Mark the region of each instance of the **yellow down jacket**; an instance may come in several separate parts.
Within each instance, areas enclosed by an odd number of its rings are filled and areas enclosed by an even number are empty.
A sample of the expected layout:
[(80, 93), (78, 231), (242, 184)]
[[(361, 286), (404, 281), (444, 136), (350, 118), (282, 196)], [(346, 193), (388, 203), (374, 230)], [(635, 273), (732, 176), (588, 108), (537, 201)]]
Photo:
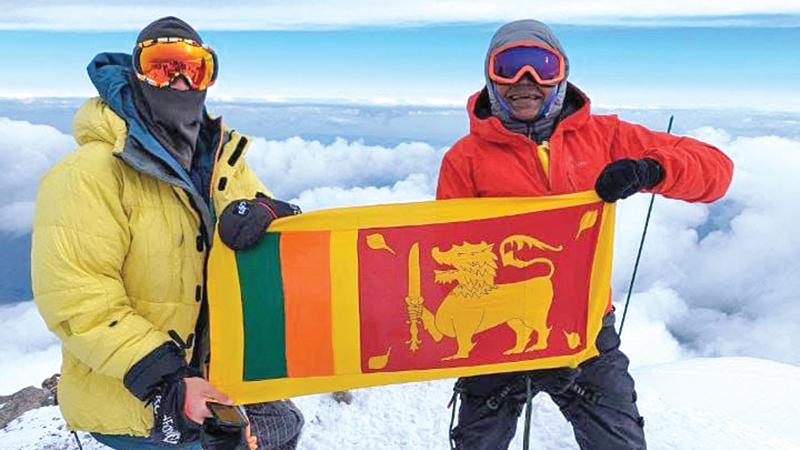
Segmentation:
[(168, 333), (172, 329), (185, 341), (194, 333), (203, 299), (206, 254), (217, 214), (231, 201), (267, 192), (243, 159), (249, 139), (233, 131), (224, 130), (219, 120), (214, 159), (210, 167), (210, 207), (195, 190), (194, 194), (156, 158), (129, 142), (127, 124), (105, 101), (95, 98), (85, 103), (75, 116), (74, 131), (79, 148), (54, 167), (42, 180), (37, 197), (33, 232), (32, 277), (35, 302), (47, 325), (62, 341), (63, 363), (57, 398), (69, 428), (106, 434), (148, 435), (152, 426), (152, 410), (126, 390), (122, 380), (127, 371), (144, 356), (171, 339)]

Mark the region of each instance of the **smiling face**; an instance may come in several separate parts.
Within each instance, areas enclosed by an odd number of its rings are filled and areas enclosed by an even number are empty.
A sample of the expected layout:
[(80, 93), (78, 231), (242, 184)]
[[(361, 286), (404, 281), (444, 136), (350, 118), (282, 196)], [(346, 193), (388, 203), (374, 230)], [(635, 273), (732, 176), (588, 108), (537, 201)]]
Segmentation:
[(514, 117), (519, 120), (528, 121), (535, 119), (545, 100), (552, 92), (556, 86), (547, 86), (537, 84), (529, 74), (527, 74), (514, 84), (504, 84), (496, 83), (497, 92), (505, 101), (509, 106)]

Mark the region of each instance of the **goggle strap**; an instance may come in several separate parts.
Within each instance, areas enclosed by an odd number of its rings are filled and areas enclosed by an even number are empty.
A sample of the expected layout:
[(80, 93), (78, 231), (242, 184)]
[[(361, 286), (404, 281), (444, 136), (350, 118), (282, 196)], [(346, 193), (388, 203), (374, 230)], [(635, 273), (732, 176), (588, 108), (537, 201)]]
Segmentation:
[(158, 43), (173, 43), (184, 42), (190, 45), (194, 46), (201, 47), (210, 52), (213, 52), (210, 47), (206, 45), (189, 38), (173, 37), (160, 37), (162, 38), (150, 39), (137, 43), (137, 47), (142, 48), (148, 47), (154, 45)]

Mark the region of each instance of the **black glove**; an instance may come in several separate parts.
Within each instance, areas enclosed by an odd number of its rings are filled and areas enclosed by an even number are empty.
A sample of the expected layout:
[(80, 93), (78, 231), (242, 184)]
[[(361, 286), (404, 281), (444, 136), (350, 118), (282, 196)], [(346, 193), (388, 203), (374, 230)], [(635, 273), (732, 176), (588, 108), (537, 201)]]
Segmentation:
[(234, 201), (225, 208), (219, 219), (219, 233), (222, 240), (229, 248), (236, 250), (243, 250), (251, 247), (260, 241), (270, 223), (277, 218), (294, 215), (302, 213), (300, 208), (295, 205), (263, 196), (251, 200), (243, 199)]
[(184, 377), (198, 376), (197, 371), (188, 367), (184, 358), (185, 352), (173, 342), (166, 342), (151, 352), (135, 364), (124, 376), (123, 383), (130, 392), (148, 405), (153, 404), (154, 426), (151, 433), (151, 439), (165, 446), (178, 446), (187, 442), (198, 440), (200, 427), (184, 415), (185, 391)]
[(153, 406), (154, 424), (150, 439), (167, 446), (178, 446), (188, 442), (198, 441), (201, 427), (186, 416), (184, 410), (186, 387), (182, 377), (176, 377), (163, 383), (153, 396), (151, 402)]
[(652, 159), (635, 160), (631, 159), (621, 159), (607, 165), (596, 180), (595, 189), (598, 195), (606, 202), (613, 202), (627, 197), (643, 189), (651, 189), (660, 183), (664, 177), (664, 170), (660, 163)]
[(213, 417), (209, 417), (204, 421), (201, 433), (201, 441), (203, 450), (248, 450), (249, 448), (245, 427), (228, 424), (222, 422)]

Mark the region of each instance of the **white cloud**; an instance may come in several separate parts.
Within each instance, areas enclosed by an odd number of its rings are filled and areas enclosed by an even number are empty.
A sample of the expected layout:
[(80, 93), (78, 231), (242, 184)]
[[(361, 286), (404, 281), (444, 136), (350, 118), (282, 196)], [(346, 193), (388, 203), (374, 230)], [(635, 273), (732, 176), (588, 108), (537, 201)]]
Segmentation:
[(371, 186), (346, 189), (335, 187), (323, 187), (311, 189), (302, 192), (298, 197), (290, 201), (297, 204), (305, 211), (327, 208), (409, 202), (432, 200), (435, 196), (435, 181), (424, 174), (413, 174), (391, 186), (379, 187)]
[(656, 86), (637, 87), (629, 84), (624, 86), (597, 83), (593, 79), (580, 83), (581, 88), (592, 94), (593, 106), (614, 110), (630, 108), (635, 109), (660, 108), (673, 109), (698, 109), (724, 111), (739, 108), (765, 112), (781, 111), (796, 112), (800, 111), (800, 94), (794, 86), (775, 86), (774, 95), (767, 94), (762, 90), (748, 86), (740, 86), (733, 90), (729, 88), (718, 88), (704, 84), (703, 89), (696, 89), (690, 86), (660, 88)]
[(15, 202), (4, 205), (0, 205), (0, 231), (5, 231), (15, 235), (21, 235), (30, 231), (32, 226), (32, 221), (34, 214), (34, 207), (35, 205), (33, 201), (23, 201), (21, 202)]
[(673, 2), (624, 0), (613, 2), (600, 2), (592, 0), (567, 0), (549, 3), (512, 0), (497, 2), (470, 0), (383, 2), (356, 0), (329, 2), (318, 0), (303, 0), (291, 2), (260, 2), (252, 0), (227, 2), (224, 9), (211, 0), (194, 1), (191, 6), (178, 6), (140, 1), (107, 1), (103, 2), (42, 0), (34, 2), (0, 1), (4, 13), (0, 21), (0, 29), (138, 30), (155, 18), (167, 15), (179, 15), (202, 29), (283, 29), (437, 23), (506, 21), (522, 17), (534, 17), (544, 21), (564, 23), (611, 23), (630, 25), (633, 19), (646, 19), (643, 23), (657, 23), (666, 19), (674, 23), (692, 17), (720, 17), (730, 22), (729, 16), (800, 14), (800, 4), (791, 0), (767, 0), (756, 2), (745, 0), (711, 0), (704, 2), (677, 0)]
[[(769, 136), (750, 138), (734, 138), (720, 129), (702, 128), (691, 132), (696, 136), (723, 148), (736, 164), (733, 184), (726, 198), (715, 205), (694, 205), (657, 199), (643, 258), (641, 271), (629, 318), (647, 314), (652, 304), (664, 301), (663, 287), (671, 291), (668, 301), (676, 307), (670, 314), (662, 315), (659, 320), (686, 349), (708, 355), (742, 355), (766, 357), (796, 364), (800, 363), (800, 303), (796, 300), (800, 287), (800, 267), (796, 264), (800, 253), (800, 236), (794, 230), (800, 219), (800, 184), (796, 181), (800, 168), (800, 141)], [(621, 303), (631, 272), (648, 198), (640, 195), (621, 204), (617, 242), (616, 267), (614, 283), (617, 301)]]
[(278, 197), (292, 198), (309, 189), (328, 188), (343, 189), (374, 186), (378, 187), (391, 186), (413, 174), (427, 175), (427, 180), (435, 180), (438, 174), (439, 163), (446, 148), (437, 149), (425, 143), (403, 143), (391, 148), (367, 145), (360, 141), (349, 142), (339, 138), (328, 145), (295, 137), (282, 141), (267, 141), (262, 138), (255, 139), (248, 152), (247, 160), (263, 181)]
[[(691, 133), (722, 148), (736, 163), (735, 179), (727, 197), (713, 206), (657, 199), (623, 344), (637, 364), (670, 361), (692, 355), (751, 355), (800, 364), (800, 302), (795, 301), (800, 288), (800, 235), (793, 231), (800, 218), (800, 182), (800, 140), (772, 136), (750, 137), (732, 136), (722, 129), (704, 127)], [(433, 197), (440, 160), (445, 149), (422, 143), (408, 143), (387, 147), (337, 139), (328, 144), (296, 138), (273, 142), (257, 137), (247, 157), (258, 174), (279, 197), (297, 202), (306, 210), (341, 206), (426, 200)], [(0, 232), (24, 232), (30, 229), (30, 213), (38, 179), (44, 171), (75, 146), (69, 137), (53, 128), (0, 118), (0, 193)], [(632, 268), (649, 197), (640, 194), (619, 204), (613, 285), (617, 306), (621, 306)], [(13, 339), (21, 345), (28, 345), (24, 334)]]
[(49, 126), (32, 124), (28, 122), (12, 120), (0, 116), (0, 174), (0, 194), (0, 232), (24, 233), (30, 229), (33, 212), (32, 203), (41, 176), (58, 160), (75, 147), (74, 139)]
[(55, 373), (59, 372), (61, 359), (60, 344), (56, 337), (48, 331), (32, 301), (8, 306), (0, 306), (0, 330), (3, 330), (4, 338), (0, 340), (0, 371), (3, 375), (0, 379), (0, 395), (6, 395), (28, 386), (33, 385), (37, 386), (47, 377)]
[[(634, 294), (631, 301), (635, 306), (630, 311), (626, 319), (622, 335), (622, 350), (630, 357), (632, 367), (672, 362), (692, 356), (693, 352), (684, 348), (670, 331), (668, 326), (686, 318), (688, 307), (683, 299), (674, 290), (661, 287), (655, 287), (647, 292)], [(619, 326), (623, 313), (623, 306), (621, 302), (617, 304), (618, 309), (617, 318)]]

